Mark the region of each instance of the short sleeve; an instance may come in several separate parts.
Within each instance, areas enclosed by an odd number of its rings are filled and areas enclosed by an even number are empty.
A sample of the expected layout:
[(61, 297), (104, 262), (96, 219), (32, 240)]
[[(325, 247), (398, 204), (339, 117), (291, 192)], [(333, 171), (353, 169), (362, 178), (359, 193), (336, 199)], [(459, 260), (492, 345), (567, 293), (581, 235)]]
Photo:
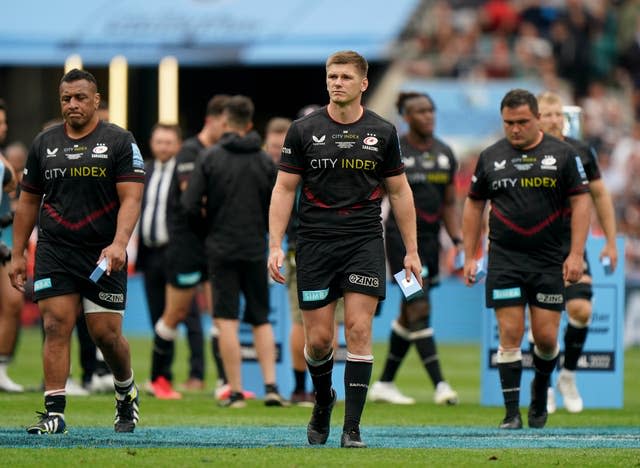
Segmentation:
[(402, 159), (402, 155), (398, 136), (395, 127), (392, 127), (387, 143), (385, 146), (385, 152), (384, 159), (382, 163), (382, 175), (385, 177), (392, 177), (404, 173), (404, 165)]
[(38, 138), (33, 143), (29, 151), (21, 183), (21, 189), (27, 192), (35, 194), (42, 194), (44, 191), (39, 155), (39, 145), (40, 139)]
[(281, 154), (281, 158), (279, 164), (279, 169), (285, 172), (297, 174), (302, 174), (306, 167), (304, 153), (304, 149), (302, 143), (302, 139), (300, 135), (300, 128), (297, 122), (294, 122), (290, 127), (286, 135)]
[(455, 179), (457, 171), (458, 171), (458, 162), (451, 148), (447, 147), (447, 155), (449, 156), (450, 164), (450, 172), (449, 185), (454, 184)]
[(597, 156), (595, 150), (593, 146), (589, 146), (587, 150), (587, 161), (584, 165), (588, 181), (592, 181), (600, 179), (601, 175), (599, 167), (597, 160)]
[(142, 155), (138, 146), (130, 132), (126, 132), (121, 139), (122, 143), (119, 151), (116, 157), (116, 182), (144, 182), (145, 171), (144, 166), (144, 161)]
[(486, 174), (484, 161), (486, 158), (482, 152), (479, 158), (473, 175), (471, 179), (471, 183), (468, 195), (470, 198), (480, 200), (487, 200), (490, 196)]
[(581, 159), (578, 154), (574, 154), (568, 156), (567, 163), (564, 165), (562, 174), (564, 186), (567, 188), (567, 195), (569, 196), (587, 192), (589, 191), (587, 175)]

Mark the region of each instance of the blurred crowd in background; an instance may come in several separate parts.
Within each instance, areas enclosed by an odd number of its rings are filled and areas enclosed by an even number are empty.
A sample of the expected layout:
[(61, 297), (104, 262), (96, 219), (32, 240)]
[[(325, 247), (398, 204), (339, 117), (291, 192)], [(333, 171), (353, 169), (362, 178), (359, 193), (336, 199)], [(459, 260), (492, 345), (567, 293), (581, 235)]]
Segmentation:
[[(419, 11), (405, 29), (398, 45), (398, 59), (409, 76), (425, 78), (456, 78), (477, 81), (514, 78), (531, 78), (539, 80), (543, 89), (561, 94), (565, 103), (574, 103), (583, 109), (583, 137), (597, 151), (603, 178), (615, 201), (619, 232), (627, 237), (625, 252), (627, 282), (632, 288), (640, 285), (640, 128), (640, 1), (636, 0), (487, 0), (423, 0)], [(475, 163), (474, 155), (462, 161), (458, 184), (460, 198), (464, 198)]]
[[(401, 66), (407, 78), (430, 79), (446, 78), (480, 82), (492, 80), (530, 78), (539, 81), (541, 89), (559, 93), (566, 104), (574, 104), (582, 107), (583, 137), (597, 152), (604, 181), (614, 198), (619, 232), (626, 236), (625, 251), (627, 286), (640, 288), (640, 184), (635, 182), (640, 175), (640, 0), (421, 0), (394, 47), (392, 65)], [(459, 201), (464, 201), (475, 162), (473, 151), (468, 154), (458, 154), (461, 163), (457, 183)], [(17, 145), (5, 148), (5, 152), (14, 151), (24, 153), (24, 147), (18, 142), (6, 141)], [(256, 109), (271, 116), (280, 114), (279, 109)], [(144, 142), (148, 135), (136, 135), (137, 140)]]

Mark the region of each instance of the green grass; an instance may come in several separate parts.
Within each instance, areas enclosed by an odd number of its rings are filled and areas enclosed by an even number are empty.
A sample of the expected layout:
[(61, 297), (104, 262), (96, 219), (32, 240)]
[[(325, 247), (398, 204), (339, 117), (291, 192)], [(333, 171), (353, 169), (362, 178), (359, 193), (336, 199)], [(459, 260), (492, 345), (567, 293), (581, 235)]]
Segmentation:
[[(0, 463), (4, 466), (59, 466), (89, 462), (98, 466), (114, 466), (132, 463), (138, 466), (189, 466), (202, 465), (291, 466), (330, 465), (389, 466), (393, 465), (470, 466), (499, 463), (503, 466), (640, 466), (640, 450), (625, 449), (455, 449), (373, 449), (354, 452), (330, 448), (196, 449), (161, 448), (155, 449), (21, 449), (1, 448)], [(415, 406), (395, 406), (380, 404), (367, 404), (363, 418), (363, 430), (368, 426), (470, 426), (494, 428), (503, 415), (501, 408), (480, 406), (480, 345), (446, 345), (438, 347), (444, 373), (460, 394), (461, 404), (454, 407), (443, 407), (432, 404), (433, 388), (413, 351), (399, 373), (397, 383), (404, 392), (419, 400)], [(309, 417), (309, 408), (291, 408), (282, 409), (265, 408), (260, 402), (249, 402), (248, 409), (232, 411), (217, 407), (212, 397), (213, 366), (208, 359), (209, 387), (206, 392), (186, 394), (182, 401), (159, 401), (147, 396), (141, 401), (142, 425), (147, 426), (236, 426), (249, 425), (272, 426), (299, 426), (302, 434)], [(579, 414), (569, 414), (562, 410), (551, 416), (547, 427), (585, 427), (640, 426), (640, 394), (637, 390), (640, 371), (640, 348), (632, 348), (625, 352), (625, 402), (622, 410), (588, 409)], [(39, 329), (28, 329), (23, 332), (15, 360), (10, 369), (10, 375), (18, 382), (35, 389), (41, 382), (41, 341)], [(67, 422), (71, 427), (90, 426), (111, 427), (113, 413), (112, 394), (86, 397), (68, 397)], [(0, 394), (1, 418), (3, 428), (21, 428), (33, 421), (35, 409), (42, 409), (42, 392), (34, 391), (19, 395)], [(150, 338), (130, 338), (133, 364), (139, 383), (149, 378)], [(187, 378), (185, 341), (180, 340), (178, 346), (174, 369), (176, 383)], [(373, 376), (379, 375), (386, 349), (385, 343), (375, 345), (376, 365)], [(77, 361), (77, 344), (75, 340), (72, 352), (74, 375), (79, 377), (80, 367)], [(344, 405), (337, 405), (333, 421), (342, 421)]]

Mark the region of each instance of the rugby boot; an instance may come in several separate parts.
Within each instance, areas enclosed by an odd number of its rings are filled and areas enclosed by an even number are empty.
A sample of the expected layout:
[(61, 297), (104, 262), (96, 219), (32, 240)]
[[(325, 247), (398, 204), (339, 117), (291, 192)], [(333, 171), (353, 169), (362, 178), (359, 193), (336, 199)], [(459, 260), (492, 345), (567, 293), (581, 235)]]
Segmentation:
[(65, 420), (63, 415), (58, 413), (40, 412), (38, 410), (39, 421), (26, 429), (29, 434), (34, 434), (38, 435), (45, 434), (63, 434), (67, 433)]
[(359, 427), (343, 432), (341, 438), (341, 448), (366, 448), (366, 445), (361, 439)]
[(569, 413), (580, 413), (583, 409), (584, 405), (576, 384), (575, 372), (564, 369), (562, 369), (559, 374), (557, 382), (557, 387), (563, 398), (564, 405)]
[(536, 384), (536, 378), (534, 378), (531, 383), (531, 401), (528, 413), (528, 424), (530, 428), (543, 428), (546, 423), (548, 415), (547, 406), (547, 399), (548, 393), (546, 384), (543, 388), (536, 388), (541, 386)]
[(124, 433), (128, 433), (133, 432), (139, 420), (139, 394), (137, 386), (134, 384), (131, 390), (124, 396), (116, 394), (116, 410), (114, 424), (115, 432)]
[(520, 413), (519, 412), (514, 415), (505, 417), (499, 426), (500, 429), (513, 430), (522, 429), (523, 425)]
[(334, 389), (331, 389), (332, 398), (329, 404), (325, 406), (321, 405), (316, 401), (312, 411), (312, 416), (307, 428), (308, 444), (314, 445), (325, 444), (328, 438), (330, 431), (330, 420), (332, 411), (337, 399), (337, 395)]

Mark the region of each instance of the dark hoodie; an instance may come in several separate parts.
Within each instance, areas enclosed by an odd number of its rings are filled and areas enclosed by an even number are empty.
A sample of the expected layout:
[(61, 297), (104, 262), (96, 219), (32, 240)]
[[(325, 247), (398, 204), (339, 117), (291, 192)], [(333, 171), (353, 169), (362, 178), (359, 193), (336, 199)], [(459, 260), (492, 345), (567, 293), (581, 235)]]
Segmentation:
[[(235, 133), (226, 133), (217, 144), (199, 156), (187, 189), (182, 196), (182, 204), (191, 217), (207, 223), (206, 249), (210, 261), (255, 261), (267, 255), (268, 213), (272, 188), (275, 181), (276, 168), (271, 159), (261, 148), (261, 140), (259, 134), (253, 131), (242, 137)], [(202, 197), (206, 197), (206, 220), (201, 219)]]

